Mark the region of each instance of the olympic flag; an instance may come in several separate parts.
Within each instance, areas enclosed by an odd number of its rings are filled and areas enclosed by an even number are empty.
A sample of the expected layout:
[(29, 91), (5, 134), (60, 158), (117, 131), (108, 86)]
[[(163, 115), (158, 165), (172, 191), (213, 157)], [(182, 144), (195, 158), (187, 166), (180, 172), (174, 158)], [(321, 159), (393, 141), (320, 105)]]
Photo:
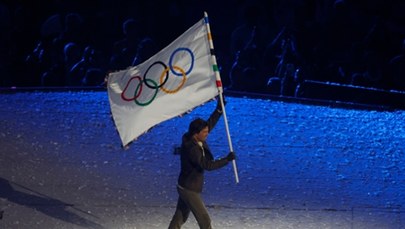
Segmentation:
[(121, 71), (110, 73), (107, 79), (108, 96), (113, 119), (124, 147), (154, 126), (164, 121), (180, 115), (212, 99), (219, 94), (218, 86), (222, 90), (220, 79), (216, 75), (217, 70), (215, 56), (212, 59), (210, 47), (211, 37), (207, 27), (207, 16), (194, 25), (169, 45), (146, 61), (138, 65)]

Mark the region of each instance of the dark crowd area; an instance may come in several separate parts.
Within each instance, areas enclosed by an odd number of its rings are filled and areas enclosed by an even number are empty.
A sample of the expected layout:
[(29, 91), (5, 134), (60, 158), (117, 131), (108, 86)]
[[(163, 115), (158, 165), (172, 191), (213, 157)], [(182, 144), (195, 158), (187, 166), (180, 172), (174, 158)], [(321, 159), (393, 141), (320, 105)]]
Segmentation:
[(213, 35), (215, 50), (224, 86), (230, 90), (298, 96), (300, 84), (306, 81), (329, 82), (340, 84), (399, 91), (405, 91), (405, 0), (270, 0), (266, 1), (230, 0), (219, 1), (207, 0), (144, 0), (136, 1), (114, 0), (83, 1), (75, 0), (8, 0), (0, 2), (0, 69), (1, 73), (0, 87), (50, 87), (105, 86), (105, 78), (109, 72), (125, 69), (141, 63), (170, 43), (203, 17), (204, 10), (208, 13)]

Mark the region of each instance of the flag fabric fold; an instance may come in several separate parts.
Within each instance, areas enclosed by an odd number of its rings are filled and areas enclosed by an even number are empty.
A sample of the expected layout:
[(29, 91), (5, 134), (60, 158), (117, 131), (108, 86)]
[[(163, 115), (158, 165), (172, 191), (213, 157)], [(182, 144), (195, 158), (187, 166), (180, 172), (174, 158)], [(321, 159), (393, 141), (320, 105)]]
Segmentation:
[(121, 71), (108, 74), (107, 87), (110, 106), (114, 122), (119, 134), (123, 146), (126, 146), (154, 126), (162, 122), (182, 114), (214, 98), (219, 93), (210, 55), (209, 36), (207, 36), (207, 29), (205, 25), (204, 19), (201, 19), (173, 42), (146, 61), (138, 65)]

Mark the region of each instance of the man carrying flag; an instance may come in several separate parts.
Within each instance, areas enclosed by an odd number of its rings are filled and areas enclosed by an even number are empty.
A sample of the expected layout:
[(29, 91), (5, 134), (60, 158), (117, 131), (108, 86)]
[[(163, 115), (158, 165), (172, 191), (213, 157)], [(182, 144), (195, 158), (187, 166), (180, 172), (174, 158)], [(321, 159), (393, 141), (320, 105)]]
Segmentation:
[[(190, 123), (189, 130), (183, 137), (181, 152), (181, 171), (179, 176), (177, 189), (179, 194), (179, 198), (176, 211), (170, 224), (170, 228), (179, 228), (186, 221), (190, 211), (194, 214), (201, 228), (211, 228), (210, 218), (200, 195), (202, 188), (204, 170), (218, 169), (232, 161), (237, 184), (238, 182), (236, 164), (228, 127), (222, 92), (222, 85), (214, 52), (213, 43), (209, 25), (207, 12), (204, 17), (168, 46), (141, 64), (119, 72), (110, 73), (108, 77), (108, 92), (112, 116), (123, 146), (127, 146), (139, 136), (157, 124), (174, 117), (181, 115), (202, 104), (219, 96), (217, 108), (207, 121), (197, 119)], [(223, 159), (215, 160), (205, 141), (208, 135), (222, 115), (224, 119), (230, 149), (230, 153)]]
[(217, 123), (223, 112), (223, 110), (219, 99), (216, 108), (207, 121), (200, 118), (195, 119), (190, 123), (188, 131), (182, 136), (182, 143), (180, 151), (181, 164), (181, 168), (178, 180), (177, 190), (179, 195), (175, 213), (169, 225), (169, 229), (179, 229), (186, 222), (191, 211), (195, 217), (198, 223), (200, 228), (207, 229), (211, 228), (211, 221), (207, 210), (201, 196), (204, 180), (204, 170), (212, 171), (223, 167), (236, 158), (234, 152), (230, 152), (225, 158), (215, 160), (210, 150), (206, 141), (209, 133)]

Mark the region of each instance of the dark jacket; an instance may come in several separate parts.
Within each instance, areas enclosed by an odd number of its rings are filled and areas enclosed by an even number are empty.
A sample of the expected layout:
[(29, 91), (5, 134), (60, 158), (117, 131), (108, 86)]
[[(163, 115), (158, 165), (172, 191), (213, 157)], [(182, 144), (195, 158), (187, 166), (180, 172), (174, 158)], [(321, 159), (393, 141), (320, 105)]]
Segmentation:
[[(204, 170), (209, 170), (207, 171), (218, 169), (225, 166), (228, 162), (226, 158), (215, 160), (206, 142), (203, 142), (203, 150), (195, 141), (189, 133), (185, 133), (182, 138), (181, 155), (181, 171), (178, 180), (178, 184), (184, 188), (193, 191), (200, 193), (202, 192), (204, 180)], [(216, 109), (207, 121), (209, 130), (210, 132), (219, 119), (221, 115)]]

